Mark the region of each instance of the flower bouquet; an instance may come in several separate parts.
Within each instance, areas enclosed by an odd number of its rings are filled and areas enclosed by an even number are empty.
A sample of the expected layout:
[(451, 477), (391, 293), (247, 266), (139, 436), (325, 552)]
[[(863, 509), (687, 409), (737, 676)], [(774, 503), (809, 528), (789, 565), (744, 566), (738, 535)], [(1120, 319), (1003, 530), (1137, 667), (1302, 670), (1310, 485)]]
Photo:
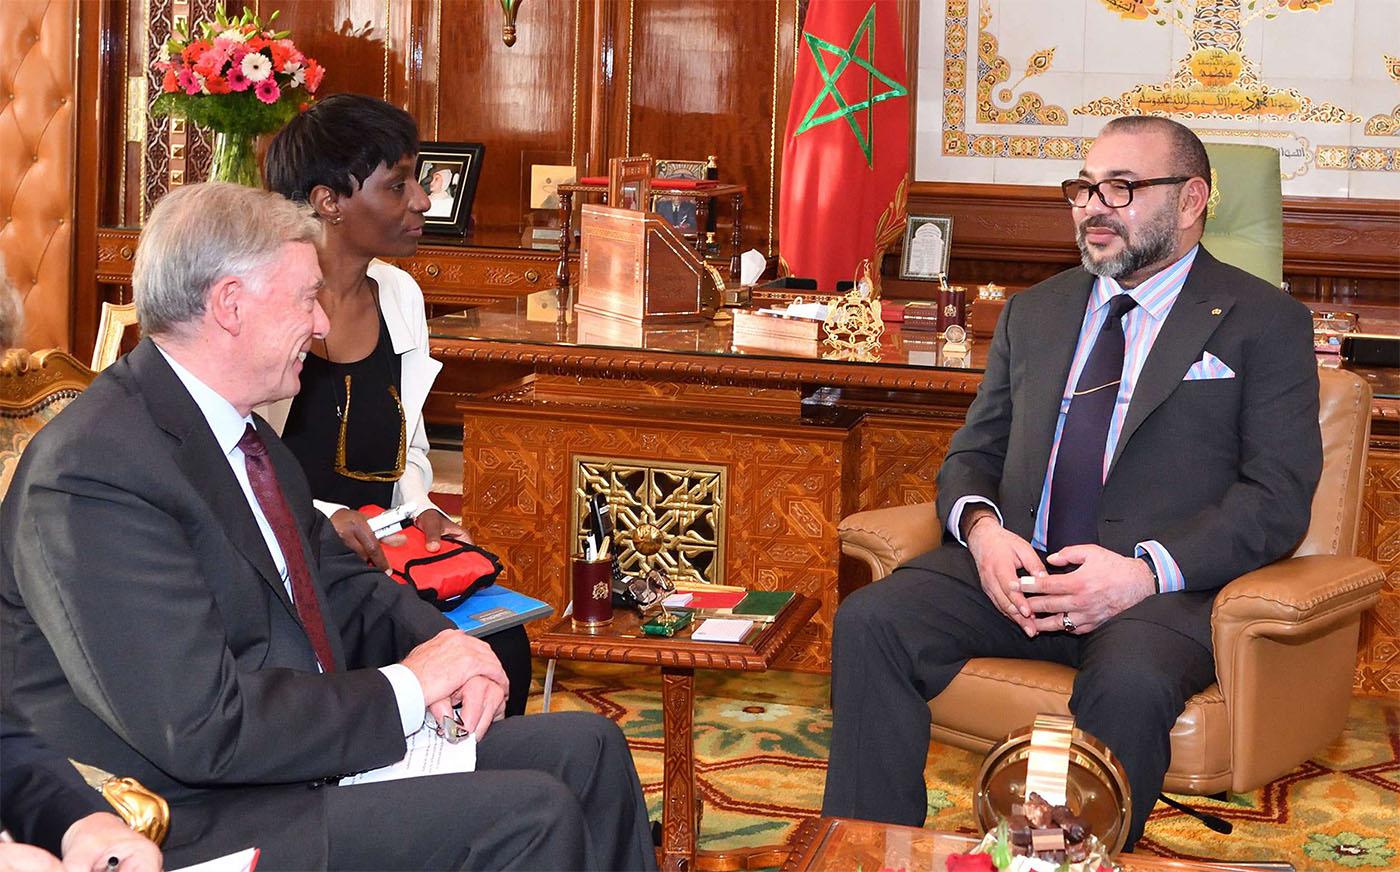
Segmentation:
[(260, 184), (254, 141), (258, 135), (276, 131), (309, 105), (324, 76), (324, 68), (295, 47), (287, 31), (275, 32), (269, 29), (279, 13), (274, 12), (265, 24), (246, 7), (239, 18), (230, 18), (218, 7), (214, 22), (201, 22), (198, 36), (192, 36), (188, 27), (180, 25), (164, 46), (153, 67), (162, 74), (161, 93), (152, 106), (153, 114), (179, 116), (217, 133), (212, 178), (255, 186)]

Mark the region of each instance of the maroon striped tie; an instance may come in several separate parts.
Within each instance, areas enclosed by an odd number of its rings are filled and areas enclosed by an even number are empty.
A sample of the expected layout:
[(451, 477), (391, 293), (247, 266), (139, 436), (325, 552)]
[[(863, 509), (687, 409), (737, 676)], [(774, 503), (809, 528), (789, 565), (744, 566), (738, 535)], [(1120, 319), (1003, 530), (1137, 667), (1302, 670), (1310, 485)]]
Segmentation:
[(237, 445), (244, 453), (249, 481), (258, 503), (271, 527), (286, 564), (296, 610), (323, 671), (332, 672), (335, 667), (320, 607), (305, 558), (301, 539), (293, 516), (278, 482), (264, 443), (251, 423)]

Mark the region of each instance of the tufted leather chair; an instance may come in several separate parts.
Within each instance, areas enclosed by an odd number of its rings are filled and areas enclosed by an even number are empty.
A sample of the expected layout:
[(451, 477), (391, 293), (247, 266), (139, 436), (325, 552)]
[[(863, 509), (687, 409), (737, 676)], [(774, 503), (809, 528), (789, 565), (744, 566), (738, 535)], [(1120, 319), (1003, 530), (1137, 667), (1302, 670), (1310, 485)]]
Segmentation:
[(29, 347), (68, 346), (70, 339), (69, 313), (72, 281), (75, 163), (76, 16), (79, 0), (5, 0), (0, 3), (0, 156), (0, 244), (11, 278), (25, 299), (26, 343)]
[[(1218, 682), (1190, 699), (1171, 733), (1171, 761), (1163, 789), (1175, 793), (1204, 794), (1255, 789), (1292, 770), (1341, 734), (1350, 700), (1361, 613), (1375, 604), (1385, 574), (1374, 562), (1355, 556), (1370, 423), (1371, 391), (1365, 382), (1348, 372), (1322, 370), (1320, 416), (1325, 461), (1306, 536), (1290, 556), (1232, 581), (1219, 592), (1211, 615)], [(934, 739), (983, 754), (1009, 732), (1032, 722), (1037, 713), (1069, 714), (1068, 703), (1075, 672), (1071, 667), (1039, 661), (981, 658), (970, 660), (950, 685), (930, 703)], [(934, 503), (865, 511), (845, 518), (837, 528), (843, 553), (868, 564), (874, 579), (881, 579), (903, 562), (938, 545), (941, 531)]]

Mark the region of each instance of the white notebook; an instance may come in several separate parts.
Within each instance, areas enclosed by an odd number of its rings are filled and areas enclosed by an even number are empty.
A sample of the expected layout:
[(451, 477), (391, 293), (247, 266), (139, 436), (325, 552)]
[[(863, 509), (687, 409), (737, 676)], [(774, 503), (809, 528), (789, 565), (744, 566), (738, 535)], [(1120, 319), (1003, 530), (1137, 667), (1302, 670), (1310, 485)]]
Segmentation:
[(719, 618), (710, 618), (705, 620), (692, 632), (691, 639), (697, 641), (738, 643), (742, 641), (753, 625), (753, 621), (745, 619)]

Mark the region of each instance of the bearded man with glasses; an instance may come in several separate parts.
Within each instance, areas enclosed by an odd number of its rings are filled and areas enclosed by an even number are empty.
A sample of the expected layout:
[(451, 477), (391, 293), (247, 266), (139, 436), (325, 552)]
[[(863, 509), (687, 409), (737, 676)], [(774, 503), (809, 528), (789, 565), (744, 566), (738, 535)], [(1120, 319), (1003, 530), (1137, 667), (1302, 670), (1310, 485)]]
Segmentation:
[(938, 474), (938, 505), (945, 543), (848, 597), (836, 614), (833, 651), (833, 735), (823, 814), (922, 826), (927, 811), (923, 777), (931, 723), (927, 705), (974, 656), (1053, 661), (1078, 669), (1070, 705), (1079, 726), (1106, 742), (1128, 771), (1133, 804), (1127, 849), (1140, 839), (1170, 762), (1170, 731), (1189, 697), (1215, 680), (1210, 621), (1213, 598), (1224, 583), (1286, 555), (1305, 532), (1322, 461), (1316, 374), (1308, 309), (1262, 280), (1216, 260), (1200, 245), (1210, 187), (1209, 157), (1188, 128), (1165, 118), (1130, 117), (1111, 120), (1089, 151), (1078, 177), (1063, 183), (1083, 264), (1010, 298), (994, 333), (982, 384)]

